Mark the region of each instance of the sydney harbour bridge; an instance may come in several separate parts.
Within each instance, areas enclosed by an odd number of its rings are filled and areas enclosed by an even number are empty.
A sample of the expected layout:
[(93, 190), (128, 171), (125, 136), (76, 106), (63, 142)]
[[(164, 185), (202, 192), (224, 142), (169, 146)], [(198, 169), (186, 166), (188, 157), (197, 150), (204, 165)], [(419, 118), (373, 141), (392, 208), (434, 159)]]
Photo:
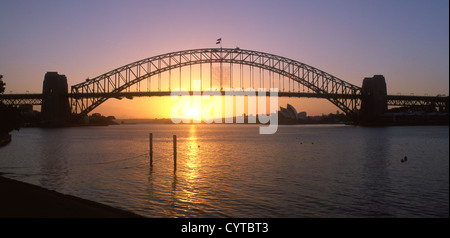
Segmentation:
[(191, 95), (195, 94), (192, 87), (193, 80), (201, 80), (202, 90), (209, 88), (214, 88), (224, 94), (228, 88), (245, 90), (263, 88), (278, 88), (278, 97), (296, 97), (323, 98), (329, 101), (342, 111), (356, 120), (366, 117), (374, 118), (394, 106), (416, 109), (430, 108), (442, 112), (448, 112), (449, 97), (433, 96), (387, 95), (385, 78), (380, 74), (364, 79), (361, 87), (354, 85), (321, 70), (298, 61), (269, 53), (235, 48), (206, 48), (173, 52), (159, 55), (140, 60), (115, 69), (70, 87), (69, 91), (66, 77), (55, 72), (49, 72), (45, 75), (42, 94), (6, 94), (0, 95), (0, 102), (9, 105), (40, 105), (44, 120), (50, 123), (57, 124), (67, 120), (76, 121), (81, 119), (108, 99), (117, 99), (139, 97), (170, 96), (171, 92), (180, 88), (186, 88)]

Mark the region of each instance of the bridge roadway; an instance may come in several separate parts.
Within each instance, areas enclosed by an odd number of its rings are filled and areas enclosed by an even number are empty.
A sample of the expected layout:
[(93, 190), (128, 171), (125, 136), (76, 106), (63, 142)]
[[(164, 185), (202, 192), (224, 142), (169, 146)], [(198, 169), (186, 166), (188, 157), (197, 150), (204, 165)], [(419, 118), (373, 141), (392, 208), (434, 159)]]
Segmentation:
[[(447, 107), (449, 103), (449, 96), (445, 97), (435, 96), (425, 96), (403, 95), (387, 95), (388, 106), (424, 106), (433, 104), (437, 107)], [(68, 93), (68, 98), (74, 98), (78, 99), (85, 98), (112, 98), (121, 99), (125, 98), (130, 99), (134, 97), (151, 97), (170, 96), (173, 91), (156, 91), (152, 92), (131, 92), (109, 93)], [(0, 102), (9, 105), (41, 105), (43, 94), (28, 94), (0, 94)], [(349, 99), (361, 99), (362, 95), (340, 94), (322, 94), (307, 92), (309, 93), (301, 92), (278, 92), (278, 97), (290, 97), (321, 98), (328, 99), (332, 98)], [(248, 92), (243, 92), (241, 93), (233, 90), (232, 95), (248, 95)], [(188, 91), (190, 95), (201, 95), (203, 92)], [(217, 91), (224, 95), (228, 92), (225, 91)], [(270, 96), (270, 92), (266, 92), (266, 96)]]

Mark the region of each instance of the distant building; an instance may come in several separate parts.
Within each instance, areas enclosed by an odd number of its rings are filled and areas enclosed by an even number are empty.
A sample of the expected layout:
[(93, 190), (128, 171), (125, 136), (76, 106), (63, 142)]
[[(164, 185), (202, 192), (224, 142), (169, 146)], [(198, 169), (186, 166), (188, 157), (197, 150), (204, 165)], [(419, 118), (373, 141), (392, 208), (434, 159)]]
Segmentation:
[(306, 119), (307, 117), (307, 113), (305, 112), (301, 112), (298, 114), (298, 118), (302, 120)]
[(280, 107), (280, 113), (283, 118), (288, 119), (295, 120), (302, 119), (306, 119), (306, 112), (303, 112), (297, 113), (297, 111), (292, 105), (288, 104), (287, 103), (287, 108)]

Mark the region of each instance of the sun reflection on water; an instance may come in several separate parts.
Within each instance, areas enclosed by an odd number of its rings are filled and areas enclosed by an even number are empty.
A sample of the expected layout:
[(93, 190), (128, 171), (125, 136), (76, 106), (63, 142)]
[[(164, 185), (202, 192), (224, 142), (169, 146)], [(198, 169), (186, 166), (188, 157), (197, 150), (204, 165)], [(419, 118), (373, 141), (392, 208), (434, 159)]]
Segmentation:
[(195, 125), (190, 125), (190, 129), (189, 138), (186, 139), (185, 145), (186, 149), (185, 168), (185, 175), (188, 181), (191, 182), (195, 182), (199, 175), (198, 172), (200, 166), (199, 165), (199, 148), (198, 139), (196, 136), (196, 130)]
[(200, 193), (201, 192), (199, 188), (201, 183), (201, 177), (200, 173), (201, 167), (201, 160), (199, 156), (200, 151), (200, 146), (196, 135), (197, 131), (196, 125), (190, 125), (189, 132), (189, 136), (183, 141), (184, 152), (182, 156), (183, 158), (181, 163), (180, 170), (178, 175), (183, 181), (184, 185), (179, 197), (180, 202), (185, 205), (185, 209), (190, 209), (192, 204), (197, 204), (202, 202), (202, 199)]

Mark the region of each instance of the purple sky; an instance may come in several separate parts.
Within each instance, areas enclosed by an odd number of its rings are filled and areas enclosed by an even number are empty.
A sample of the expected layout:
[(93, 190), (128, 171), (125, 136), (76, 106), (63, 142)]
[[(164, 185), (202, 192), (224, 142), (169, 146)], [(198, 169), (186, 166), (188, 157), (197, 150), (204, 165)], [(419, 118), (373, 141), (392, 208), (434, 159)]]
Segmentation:
[[(217, 38), (222, 37), (223, 47), (237, 47), (281, 55), (316, 67), (360, 87), (364, 77), (382, 74), (386, 77), (389, 94), (407, 94), (424, 95), (449, 94), (449, 0), (383, 0), (371, 1), (353, 0), (327, 1), (323, 0), (293, 1), (233, 1), (198, 0), (194, 1), (140, 1), (60, 0), (48, 1), (0, 0), (0, 74), (4, 75), (8, 93), (40, 92), (45, 71), (56, 71), (67, 76), (70, 85), (79, 83), (88, 77), (92, 78), (120, 66), (148, 57), (179, 50), (214, 47)], [(335, 109), (325, 109), (324, 113), (335, 112)]]

